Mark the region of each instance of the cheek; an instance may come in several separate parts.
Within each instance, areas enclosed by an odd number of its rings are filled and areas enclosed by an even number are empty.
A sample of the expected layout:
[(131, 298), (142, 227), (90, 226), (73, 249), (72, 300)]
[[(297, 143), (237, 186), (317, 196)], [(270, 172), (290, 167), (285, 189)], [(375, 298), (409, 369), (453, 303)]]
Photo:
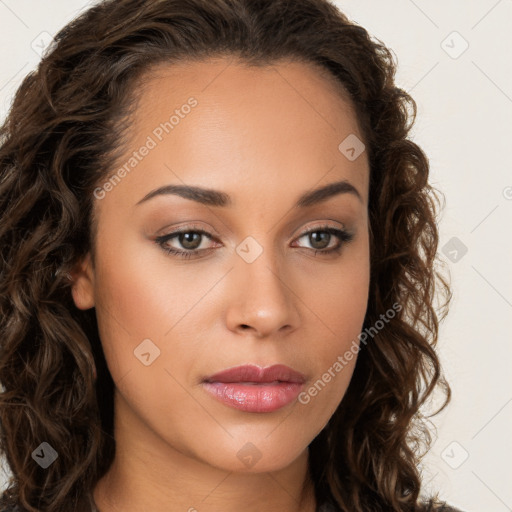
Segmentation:
[[(309, 294), (304, 293), (307, 307), (313, 312), (311, 326), (315, 325), (316, 333), (312, 338), (316, 341), (310, 346), (310, 358), (315, 368), (315, 376), (299, 398), (299, 403), (311, 408), (323, 424), (327, 422), (342, 399), (351, 379), (359, 351), (359, 335), (363, 326), (368, 302), (370, 270), (367, 238), (363, 238), (351, 252), (347, 251), (345, 259), (341, 259), (339, 264), (334, 265), (327, 271), (322, 269), (322, 275), (310, 275), (306, 284), (311, 289)], [(313, 282), (319, 284), (314, 288), (310, 287)]]
[(118, 238), (115, 243), (110, 241), (114, 235), (110, 236), (108, 246), (98, 244), (98, 252), (96, 301), (99, 307), (98, 315), (103, 317), (105, 324), (115, 322), (117, 330), (124, 330), (134, 341), (150, 337), (162, 338), (194, 305), (202, 295), (206, 293), (211, 283), (198, 279), (192, 265), (176, 265), (152, 240), (144, 239), (138, 232)]
[[(169, 265), (163, 254), (149, 242), (145, 243), (118, 240), (116, 244), (110, 242), (108, 249), (98, 243), (98, 255), (96, 267), (96, 313), (100, 336), (108, 366), (115, 382), (123, 378), (129, 372), (139, 372), (145, 368), (143, 359), (154, 361), (149, 368), (165, 367), (171, 356), (171, 339), (186, 323), (188, 311), (192, 311), (200, 296), (206, 293), (209, 284), (196, 280), (186, 269)], [(194, 357), (193, 351), (178, 355), (185, 368), (188, 360)], [(176, 357), (181, 347), (172, 346), (172, 359)], [(152, 381), (144, 378), (140, 375), (145, 387), (150, 386)], [(135, 379), (135, 374), (131, 373), (130, 381)], [(150, 352), (150, 356), (142, 355)]]
[(318, 353), (332, 358), (333, 353), (343, 351), (359, 333), (363, 324), (368, 302), (370, 275), (368, 244), (368, 239), (366, 235), (358, 239), (354, 246), (348, 248), (342, 256), (333, 265), (312, 267), (304, 270), (304, 274), (308, 276), (304, 282), (304, 288), (302, 292), (306, 305), (315, 315), (324, 334), (320, 337), (325, 341)]
[[(315, 342), (310, 350), (309, 359), (314, 370), (314, 375), (298, 398), (298, 402), (304, 409), (304, 413), (309, 417), (315, 417), (317, 424), (316, 435), (327, 423), (342, 400), (350, 383), (358, 356), (360, 343), (358, 337), (362, 329), (367, 303), (367, 295), (366, 290), (362, 290), (355, 294), (343, 294), (339, 292), (331, 296), (333, 300), (324, 303), (321, 316), (322, 320), (318, 327), (323, 329), (324, 334), (315, 338)], [(322, 324), (328, 328), (323, 328)]]
[(183, 411), (192, 416), (198, 425), (205, 412), (196, 401), (191, 400), (189, 392), (185, 390), (187, 385), (186, 376), (193, 372), (195, 363), (201, 355), (199, 344), (193, 343), (194, 331), (193, 319), (194, 305), (200, 296), (206, 292), (208, 283), (200, 284), (192, 276), (184, 277), (184, 271), (165, 264), (165, 258), (160, 258), (159, 266), (140, 259), (140, 247), (138, 256), (129, 257), (130, 251), (125, 251), (123, 257), (113, 258), (106, 255), (98, 263), (97, 315), (99, 332), (108, 368), (120, 397), (123, 417), (128, 416), (129, 423), (136, 416), (160, 430), (163, 437), (171, 432), (179, 438), (176, 432), (187, 431)]

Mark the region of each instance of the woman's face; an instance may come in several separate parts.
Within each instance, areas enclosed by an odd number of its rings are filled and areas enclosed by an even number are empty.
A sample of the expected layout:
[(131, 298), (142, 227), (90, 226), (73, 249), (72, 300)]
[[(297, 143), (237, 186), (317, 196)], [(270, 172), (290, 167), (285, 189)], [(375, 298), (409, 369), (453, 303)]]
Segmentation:
[[(369, 250), (367, 209), (369, 168), (354, 112), (328, 76), (322, 76), (317, 68), (301, 63), (282, 63), (256, 69), (224, 59), (161, 67), (158, 75), (147, 76), (129, 133), (131, 140), (111, 179), (98, 184), (93, 205), (98, 221), (94, 267), (87, 257), (75, 276), (72, 295), (78, 308), (95, 307), (106, 360), (116, 386), (116, 426), (155, 457), (182, 455), (230, 471), (267, 471), (285, 467), (301, 455), (331, 417), (345, 393), (354, 368), (357, 342), (367, 308), (369, 281)], [(284, 371), (257, 376), (258, 371), (211, 378), (220, 371), (243, 365), (268, 366), (285, 365), (300, 375)], [(337, 189), (303, 198), (328, 185), (343, 182)], [(199, 192), (172, 190), (169, 186), (202, 188)], [(185, 251), (189, 259), (167, 251)]]

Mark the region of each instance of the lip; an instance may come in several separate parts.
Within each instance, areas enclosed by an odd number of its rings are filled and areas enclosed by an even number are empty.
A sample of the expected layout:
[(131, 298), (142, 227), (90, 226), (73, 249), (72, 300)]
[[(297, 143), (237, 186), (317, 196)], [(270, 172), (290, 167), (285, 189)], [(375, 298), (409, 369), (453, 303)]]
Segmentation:
[(205, 378), (202, 383), (205, 390), (215, 398), (228, 406), (247, 412), (271, 412), (281, 408), (295, 400), (300, 392), (306, 379), (302, 374), (285, 365), (278, 364), (263, 368), (255, 365), (243, 365), (227, 369)]
[(262, 368), (256, 365), (248, 364), (227, 369), (210, 376), (205, 379), (206, 382), (220, 382), (227, 383), (242, 382), (265, 383), (270, 383), (276, 381), (299, 383), (303, 383), (305, 379), (304, 375), (285, 365), (278, 364)]

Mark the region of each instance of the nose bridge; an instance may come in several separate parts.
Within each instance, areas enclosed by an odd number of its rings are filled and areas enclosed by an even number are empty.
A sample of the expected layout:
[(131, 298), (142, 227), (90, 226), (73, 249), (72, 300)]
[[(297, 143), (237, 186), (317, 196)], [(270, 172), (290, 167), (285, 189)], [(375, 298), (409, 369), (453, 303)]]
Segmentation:
[(240, 277), (255, 280), (264, 286), (281, 288), (283, 285), (282, 281), (283, 277), (282, 264), (280, 257), (280, 252), (273, 242), (272, 233), (269, 232), (264, 234), (250, 235), (240, 242), (236, 248), (236, 252), (239, 259), (236, 263), (237, 269), (240, 273)]
[(269, 334), (286, 326), (296, 327), (298, 319), (295, 302), (285, 275), (282, 271), (282, 263), (279, 258), (279, 251), (274, 250), (270, 235), (265, 238), (264, 244), (259, 242), (255, 237), (249, 236), (236, 247), (236, 254), (235, 267), (232, 277), (236, 290), (234, 299), (231, 303), (228, 317), (233, 330), (242, 325), (251, 327), (260, 332), (260, 335)]

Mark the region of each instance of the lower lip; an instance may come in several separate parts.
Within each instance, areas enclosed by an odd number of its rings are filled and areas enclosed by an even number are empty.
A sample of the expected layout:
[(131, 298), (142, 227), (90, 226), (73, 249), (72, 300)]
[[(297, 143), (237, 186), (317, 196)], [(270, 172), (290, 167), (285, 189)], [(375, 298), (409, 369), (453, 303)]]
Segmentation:
[(203, 382), (204, 388), (217, 399), (227, 405), (246, 412), (257, 412), (259, 413), (275, 411), (287, 405), (296, 399), (302, 388), (302, 384), (289, 382), (250, 384), (243, 383)]

